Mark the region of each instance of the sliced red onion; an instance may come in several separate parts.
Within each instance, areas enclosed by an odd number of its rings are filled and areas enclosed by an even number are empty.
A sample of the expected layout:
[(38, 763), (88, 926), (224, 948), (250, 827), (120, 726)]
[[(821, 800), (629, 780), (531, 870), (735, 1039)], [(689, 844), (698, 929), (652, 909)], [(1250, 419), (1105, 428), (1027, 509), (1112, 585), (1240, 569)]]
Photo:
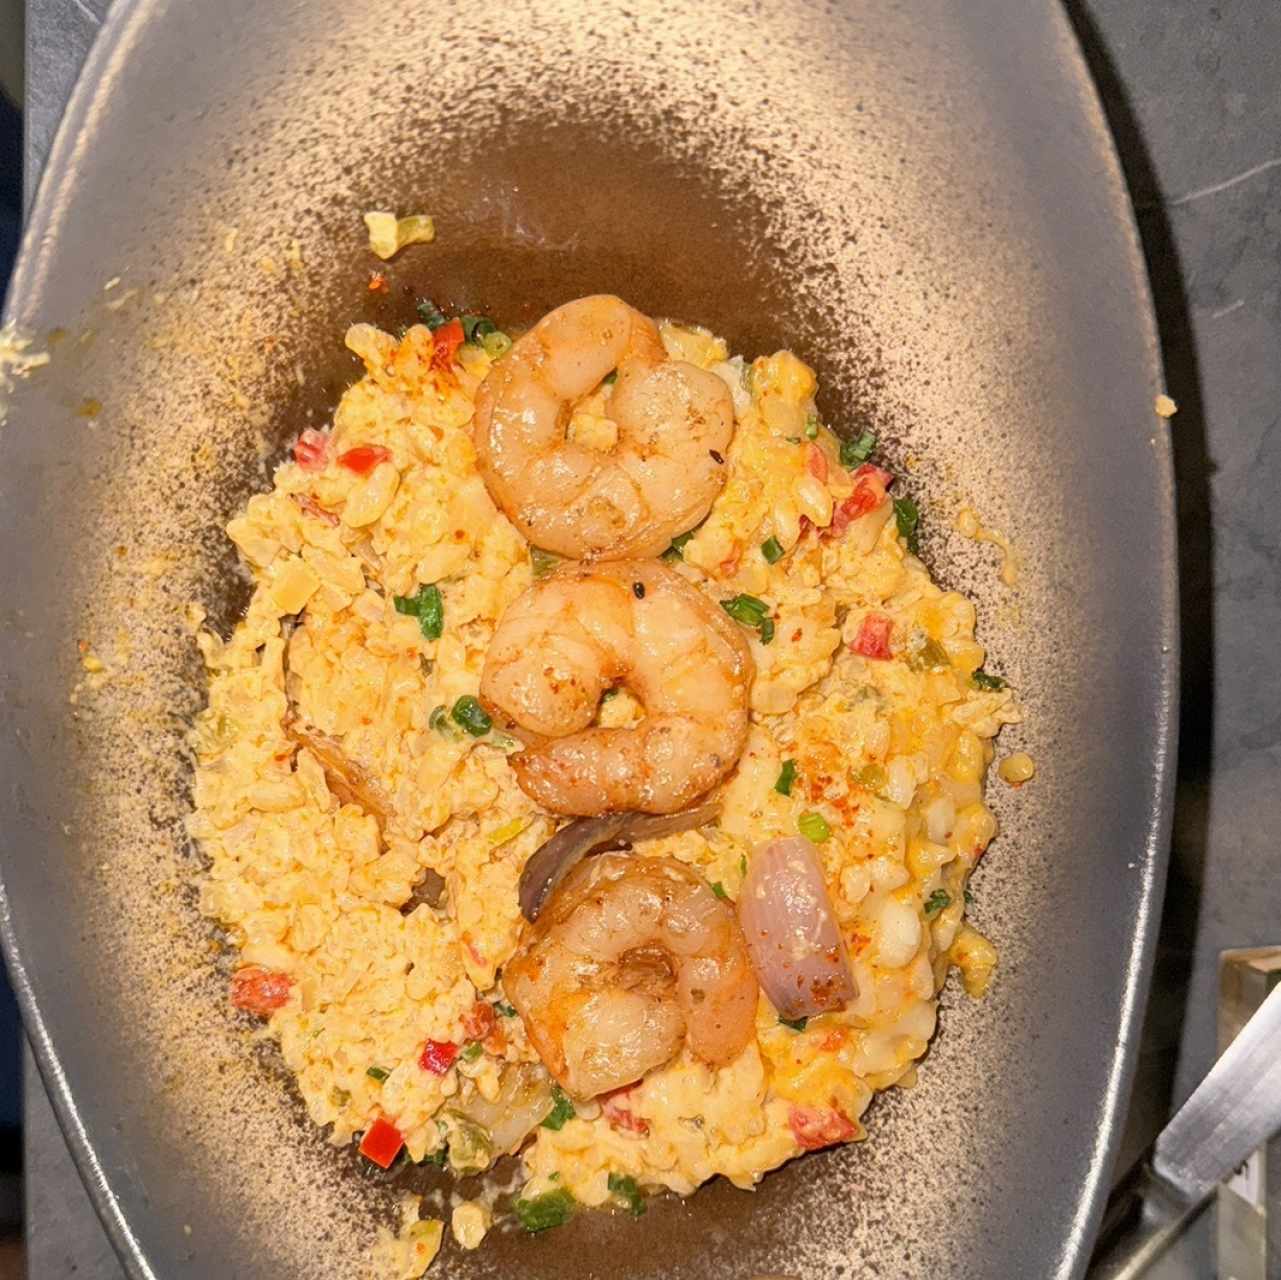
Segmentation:
[(531, 856), (523, 869), (519, 885), (519, 900), (522, 912), (529, 921), (535, 920), (548, 897), (572, 867), (589, 854), (629, 848), (639, 841), (658, 838), (708, 824), (719, 815), (720, 804), (712, 802), (679, 813), (660, 815), (627, 812), (575, 819), (560, 829)]
[(814, 844), (801, 836), (770, 841), (754, 850), (738, 902), (740, 921), (760, 984), (782, 1018), (795, 1019), (842, 1008), (857, 996), (857, 989)]

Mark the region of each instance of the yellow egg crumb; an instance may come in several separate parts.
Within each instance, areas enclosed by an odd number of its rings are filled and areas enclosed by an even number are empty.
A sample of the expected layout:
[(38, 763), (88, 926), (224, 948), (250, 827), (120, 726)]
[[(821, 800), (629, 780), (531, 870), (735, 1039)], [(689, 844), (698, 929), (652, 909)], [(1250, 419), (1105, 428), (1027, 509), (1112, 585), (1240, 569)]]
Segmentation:
[(1031, 756), (1023, 752), (1015, 752), (1003, 759), (998, 766), (998, 773), (1005, 782), (1016, 787), (1028, 782), (1035, 775), (1035, 764)]
[(1165, 394), (1160, 394), (1156, 396), (1154, 405), (1157, 415), (1166, 419), (1172, 418), (1178, 410), (1177, 404), (1172, 398)]
[(469, 1201), (458, 1205), (453, 1211), (451, 1219), (451, 1233), (460, 1247), (470, 1250), (479, 1246), (488, 1230), (491, 1223), (491, 1214), (485, 1205), (478, 1201)]

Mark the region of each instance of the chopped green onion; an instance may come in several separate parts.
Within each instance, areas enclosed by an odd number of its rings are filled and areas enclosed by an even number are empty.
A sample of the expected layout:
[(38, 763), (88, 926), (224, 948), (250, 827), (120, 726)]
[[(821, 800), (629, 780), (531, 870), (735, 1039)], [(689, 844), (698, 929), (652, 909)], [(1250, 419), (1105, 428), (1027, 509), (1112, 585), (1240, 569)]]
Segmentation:
[(940, 888), (933, 891), (924, 904), (925, 914), (933, 915), (938, 913), (950, 906), (952, 899), (946, 891)]
[(773, 564), (780, 560), (785, 554), (784, 549), (776, 537), (772, 536), (761, 544), (761, 553), (768, 563)]
[(775, 633), (775, 624), (772, 618), (767, 617), (761, 621), (760, 630), (760, 640), (763, 645), (768, 645), (774, 637)]
[(458, 732), (451, 723), (448, 717), (448, 709), (442, 704), (436, 706), (429, 715), (429, 727), (435, 731), (447, 737), (458, 737)]
[(948, 669), (951, 664), (950, 656), (942, 645), (931, 637), (926, 636), (914, 650), (909, 646), (907, 664), (914, 671)]
[(977, 688), (990, 691), (999, 691), (1008, 687), (1008, 682), (1004, 677), (991, 675), (980, 667), (974, 671), (971, 677), (971, 683)]
[(492, 719), (476, 698), (470, 695), (464, 695), (456, 701), (450, 714), (453, 721), (474, 737), (482, 737), (492, 729)]
[(639, 1217), (646, 1212), (645, 1199), (636, 1181), (632, 1177), (611, 1172), (608, 1176), (607, 1185), (610, 1192), (620, 1200), (633, 1216)]
[(483, 336), (480, 344), (492, 361), (496, 361), (508, 352), (513, 344), (512, 339), (504, 332), (497, 330)]
[(496, 1012), (501, 1016), (511, 1018), (517, 1015), (516, 1009), (512, 1006), (502, 1001), (497, 1001), (494, 1005)]
[(870, 791), (876, 793), (883, 791), (888, 784), (888, 778), (884, 767), (877, 763), (869, 763), (861, 768), (856, 777), (857, 784)]
[(804, 430), (805, 437), (810, 440), (816, 439), (818, 435), (819, 424), (817, 416), (813, 413), (807, 414)]
[(807, 811), (799, 816), (797, 824), (801, 834), (815, 843), (821, 843), (829, 839), (832, 833), (829, 825), (820, 813), (813, 811)]
[(430, 640), (439, 639), (443, 631), (443, 617), (444, 613), (443, 598), (438, 586), (434, 584), (423, 584), (413, 596), (397, 596), (393, 598), (396, 611), (401, 614), (416, 617), (424, 637)]
[(602, 379), (602, 385), (612, 386), (616, 383), (618, 376), (618, 370), (614, 369)]
[(473, 1042), (464, 1047), (459, 1056), (464, 1062), (472, 1062), (479, 1058), (483, 1051), (483, 1045), (479, 1042)]
[(498, 327), (493, 320), (487, 317), (470, 314), (464, 314), (461, 319), (465, 342), (472, 343), (488, 335), (498, 331)]
[(746, 877), (748, 869), (748, 865), (746, 855), (740, 855), (739, 866), (740, 872), (743, 877)]
[(425, 1153), (423, 1159), (417, 1163), (435, 1166), (441, 1168), (445, 1166), (448, 1156), (448, 1147), (443, 1144), (433, 1152)]
[(372, 1066), (367, 1068), (366, 1075), (376, 1081), (381, 1082), (385, 1081), (391, 1074), (389, 1070), (380, 1066)]
[(967, 906), (972, 904), (974, 900), (972, 893), (967, 887), (963, 891), (964, 902)]
[(672, 562), (683, 559), (683, 550), (687, 543), (695, 536), (696, 530), (690, 530), (673, 538), (669, 547), (662, 555), (662, 559)]
[(430, 330), (434, 331), (447, 323), (447, 317), (436, 306), (433, 301), (427, 298), (421, 298), (416, 305), (417, 312), (421, 320)]
[(715, 896), (721, 899), (728, 899), (729, 896), (722, 882), (718, 881), (711, 884), (712, 890)]
[(721, 600), (722, 607), (735, 620), (750, 627), (758, 628), (768, 615), (769, 608), (762, 600), (747, 594), (740, 594), (733, 598)]
[(784, 1025), (797, 1032), (801, 1032), (805, 1030), (808, 1020), (807, 1016), (794, 1019), (789, 1019), (780, 1017), (779, 1022)]
[(775, 791), (785, 796), (790, 796), (798, 771), (795, 759), (787, 759), (783, 763), (778, 777), (774, 785)]
[(525, 1230), (535, 1233), (562, 1225), (574, 1215), (576, 1202), (568, 1190), (560, 1188), (529, 1199), (517, 1199), (513, 1206), (516, 1216)]
[(541, 1127), (554, 1131), (559, 1131), (568, 1121), (576, 1116), (576, 1110), (573, 1103), (559, 1086), (554, 1085), (552, 1091), (553, 1105), (547, 1116), (541, 1122)]
[(562, 562), (561, 557), (537, 547), (531, 546), (529, 551), (532, 574), (537, 579), (547, 576)]
[(877, 437), (871, 431), (863, 431), (856, 440), (842, 440), (840, 444), (840, 461), (842, 466), (846, 468), (853, 468), (867, 461), (876, 446)]
[(916, 555), (919, 551), (919, 534), (918, 527), (920, 515), (917, 505), (911, 498), (904, 497), (893, 500), (893, 506), (898, 532), (903, 538), (909, 552)]
[(620, 686), (612, 686), (604, 691), (601, 696), (601, 703), (609, 701), (618, 696), (620, 690)]

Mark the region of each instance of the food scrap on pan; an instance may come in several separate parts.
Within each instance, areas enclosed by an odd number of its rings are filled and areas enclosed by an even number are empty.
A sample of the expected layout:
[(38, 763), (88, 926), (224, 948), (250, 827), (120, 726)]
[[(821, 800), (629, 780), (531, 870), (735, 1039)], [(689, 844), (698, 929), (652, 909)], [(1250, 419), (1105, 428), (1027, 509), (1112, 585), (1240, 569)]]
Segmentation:
[[(655, 1190), (688, 1194), (717, 1174), (744, 1188), (801, 1153), (865, 1137), (861, 1118), (876, 1091), (910, 1082), (935, 1028), (938, 994), (952, 965), (979, 995), (996, 965), (992, 945), (965, 921), (968, 878), (997, 831), (983, 788), (999, 728), (1020, 718), (1013, 690), (985, 666), (970, 600), (935, 586), (915, 552), (922, 509), (877, 455), (873, 434), (840, 441), (819, 418), (814, 371), (787, 350), (747, 362), (706, 330), (644, 318), (617, 299), (593, 298), (560, 309), (514, 343), (484, 316), (448, 318), (429, 306), (401, 338), (359, 323), (345, 337), (366, 373), (342, 398), (329, 430), (304, 430), (273, 480), (227, 527), (255, 583), (246, 613), (227, 642), (201, 631), (210, 697), (191, 734), (197, 762), (192, 830), (210, 861), (200, 900), (240, 947), (228, 999), (276, 1039), (312, 1120), (374, 1165), (430, 1164), (468, 1175), (519, 1153), (522, 1183), (508, 1211), (529, 1232), (549, 1230), (590, 1206), (639, 1215)], [(380, 1244), (387, 1274), (420, 1275), (440, 1245), (444, 1225), (408, 1206), (400, 1234)], [(454, 1209), (450, 1232), (461, 1247), (476, 1247), (493, 1218), (489, 1202)], [(1031, 765), (1010, 756), (1002, 776), (1025, 782)]]

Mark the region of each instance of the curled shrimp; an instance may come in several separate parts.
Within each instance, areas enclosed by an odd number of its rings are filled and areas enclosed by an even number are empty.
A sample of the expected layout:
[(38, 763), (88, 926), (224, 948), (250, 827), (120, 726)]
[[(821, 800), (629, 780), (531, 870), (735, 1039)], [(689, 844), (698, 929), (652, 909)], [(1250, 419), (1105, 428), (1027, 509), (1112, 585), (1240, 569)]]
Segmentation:
[[(477, 394), (473, 433), (481, 472), (496, 503), (534, 545), (573, 559), (655, 556), (704, 518), (725, 481), (724, 453), (735, 429), (732, 399), (722, 379), (687, 362), (669, 360), (654, 323), (618, 298), (602, 294), (572, 301), (545, 315), (491, 370)], [(607, 452), (566, 438), (573, 407), (617, 369), (617, 378), (605, 403), (605, 413), (617, 428), (617, 443)]]
[[(755, 666), (741, 630), (707, 596), (658, 560), (565, 565), (512, 602), (498, 625), (481, 674), (480, 695), (522, 737), (527, 749), (509, 758), (523, 791), (550, 811), (582, 816), (630, 810), (671, 814), (685, 808), (724, 778), (743, 751), (748, 729), (748, 697)], [(636, 726), (606, 728), (593, 724), (603, 692), (617, 684), (625, 685), (643, 705), (647, 716)]]
[(602, 854), (573, 868), (535, 923), (526, 925), (517, 952), (503, 970), (506, 996), (522, 1017), (529, 1038), (550, 1072), (569, 1093), (587, 1099), (631, 1083), (671, 1060), (685, 1043), (696, 1057), (713, 1067), (728, 1064), (745, 1048), (753, 1035), (758, 986), (735, 914), (694, 871), (675, 859)]

